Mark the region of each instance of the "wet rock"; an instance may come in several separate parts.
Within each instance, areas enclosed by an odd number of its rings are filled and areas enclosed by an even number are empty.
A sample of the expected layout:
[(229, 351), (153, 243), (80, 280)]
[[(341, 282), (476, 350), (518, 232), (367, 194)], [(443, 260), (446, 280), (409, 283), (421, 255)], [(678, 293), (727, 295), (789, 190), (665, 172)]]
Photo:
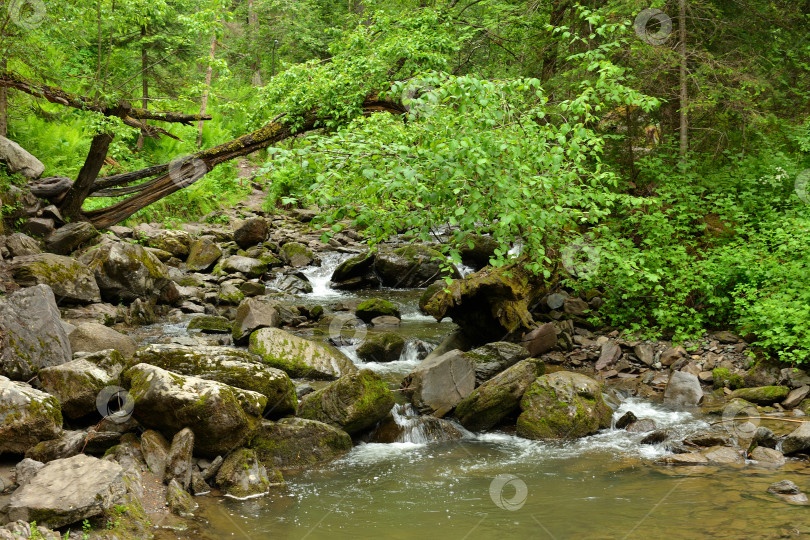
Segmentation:
[(437, 417), (443, 416), (449, 412), (462, 400), (471, 394), (475, 387), (475, 375), (474, 364), (465, 354), (458, 350), (454, 350), (437, 357), (429, 357), (422, 361), (403, 381), (403, 388), (417, 410), (423, 413), (431, 413)]
[(61, 255), (68, 255), (81, 245), (98, 236), (99, 232), (88, 222), (79, 221), (68, 224), (56, 230), (45, 238), (45, 246), (47, 251)]
[(364, 301), (358, 305), (355, 311), (355, 316), (364, 322), (368, 323), (373, 319), (380, 316), (394, 316), (401, 319), (401, 315), (397, 307), (390, 301), (380, 298), (375, 298)]
[(173, 513), (185, 518), (193, 517), (194, 512), (198, 510), (198, 505), (189, 494), (183, 488), (177, 481), (173, 479), (169, 483), (167, 490), (166, 497), (167, 505)]
[(40, 368), (62, 364), (73, 359), (70, 344), (62, 324), (53, 293), (48, 285), (36, 285), (15, 292), (5, 297), (0, 297), (0, 365), (0, 374), (19, 380), (30, 380)]
[(726, 446), (715, 446), (703, 451), (703, 455), (708, 459), (710, 463), (723, 464), (744, 464), (745, 460), (739, 451), (733, 448)]
[(703, 447), (724, 446), (730, 445), (731, 441), (728, 436), (721, 433), (706, 432), (704, 433), (698, 433), (691, 435), (684, 439), (684, 443)]
[(5, 238), (5, 245), (9, 252), (9, 253), (12, 258), (30, 255), (35, 255), (41, 253), (41, 250), (36, 240), (22, 233), (14, 233)]
[(778, 442), (778, 439), (773, 431), (763, 426), (761, 426), (756, 429), (752, 439), (752, 444), (762, 447), (765, 447), (775, 449)]
[(288, 242), (281, 247), (279, 251), (280, 258), (287, 264), (295, 268), (300, 268), (308, 266), (314, 262), (315, 262), (315, 256), (307, 247), (300, 243), (296, 242)]
[(332, 288), (339, 290), (353, 290), (378, 288), (380, 284), (379, 278), (374, 270), (375, 254), (367, 251), (366, 253), (349, 258), (338, 266), (333, 273), (330, 279)]
[(372, 427), (388, 414), (394, 404), (394, 398), (384, 381), (374, 372), (365, 369), (358, 372), (345, 375), (321, 389), (306, 395), (299, 404), (297, 416), (308, 419), (321, 421), (339, 428), (350, 434), (358, 433)]
[(640, 444), (652, 445), (661, 443), (665, 441), (669, 438), (669, 432), (666, 430), (656, 430), (651, 432), (647, 435), (641, 439)]
[(638, 420), (636, 416), (632, 411), (629, 411), (616, 421), (615, 428), (618, 429), (624, 429)]
[(792, 390), (781, 404), (784, 408), (790, 409), (794, 408), (800, 404), (807, 396), (810, 392), (810, 386), (806, 385)]
[(450, 421), (428, 415), (418, 415), (409, 404), (404, 406), (395, 406), (391, 413), (377, 425), (368, 437), (368, 442), (388, 444), (400, 442), (407, 442), (420, 444), (458, 440), (464, 437), (463, 433)]
[(532, 439), (573, 439), (594, 433), (600, 429), (611, 426), (612, 410), (605, 404), (599, 383), (584, 375), (572, 372), (560, 371), (538, 377), (525, 393), (520, 404), (522, 412), (517, 421), (517, 435)]
[(173, 285), (166, 267), (153, 255), (149, 253), (141, 245), (107, 240), (80, 256), (79, 261), (92, 269), (104, 300), (116, 304), (122, 301), (129, 302), (139, 299), (145, 300), (160, 297), (165, 289)]
[(24, 383), (13, 382), (5, 377), (0, 376), (0, 454), (5, 452), (22, 453), (42, 440), (55, 439), (62, 433), (62, 416), (58, 400), (46, 393), (35, 389)]
[(765, 387), (747, 388), (742, 388), (734, 391), (730, 396), (731, 399), (738, 398), (761, 405), (767, 405), (782, 401), (788, 396), (790, 389), (785, 386), (763, 386)]
[(439, 252), (427, 246), (417, 244), (391, 250), (383, 249), (376, 256), (375, 268), (383, 286), (397, 288), (407, 288), (424, 287), (436, 280), (448, 276), (455, 279), (461, 277), (457, 269), (451, 265), (450, 270), (442, 270), (441, 265), (446, 262), (446, 258)]
[(669, 465), (685, 466), (702, 465), (706, 465), (710, 462), (705, 456), (700, 453), (683, 453), (679, 454), (674, 454), (665, 456), (659, 459), (658, 463)]
[(251, 297), (264, 295), (266, 292), (266, 286), (262, 283), (251, 281), (242, 283), (239, 287), (240, 291), (247, 297)]
[(231, 274), (238, 272), (249, 278), (256, 278), (262, 276), (268, 269), (267, 264), (257, 259), (236, 255), (227, 258), (222, 261), (219, 266), (223, 272)]
[(30, 153), (24, 149), (17, 143), (3, 136), (0, 136), (0, 161), (4, 162), (8, 170), (12, 174), (18, 173), (26, 178), (31, 179), (37, 179), (41, 176), (45, 169), (44, 164)]
[(226, 457), (216, 476), (216, 483), (228, 496), (239, 499), (258, 496), (266, 493), (272, 484), (278, 485), (284, 483), (280, 472), (273, 470), (269, 474), (264, 464), (259, 460), (255, 451), (247, 448), (240, 448)]
[(615, 341), (608, 341), (602, 345), (599, 358), (595, 365), (595, 368), (598, 372), (614, 366), (621, 356), (622, 352), (620, 346)]
[(625, 428), (628, 432), (635, 433), (644, 433), (654, 431), (656, 430), (657, 426), (654, 420), (646, 418), (640, 419), (630, 424)]
[(195, 453), (205, 456), (214, 456), (225, 453), (239, 446), (247, 437), (256, 424), (267, 404), (267, 398), (260, 393), (240, 389), (221, 383), (196, 377), (177, 374), (141, 362), (122, 373), (122, 380), (134, 399), (134, 417), (145, 426), (160, 430), (164, 434), (172, 435), (188, 426), (196, 434)]
[(462, 279), (457, 279), (445, 288), (438, 289), (434, 295), (424, 303), (424, 311), (439, 320), (449, 316), (459, 327), (472, 344), (482, 344), (495, 341), (502, 341), (504, 337), (518, 331), (533, 329), (535, 325), (528, 308), (544, 295), (548, 286), (544, 279), (527, 271), (520, 262), (497, 268), (488, 267)]
[(325, 379), (334, 379), (357, 370), (353, 363), (336, 349), (330, 346), (313, 342), (276, 328), (262, 328), (252, 333), (250, 337), (249, 349), (251, 353), (258, 355), (265, 364), (286, 371), (291, 377), (300, 378)]
[(522, 346), (526, 348), (531, 356), (538, 356), (552, 349), (557, 343), (557, 331), (554, 323), (546, 323), (532, 330), (524, 335), (521, 342)]
[(348, 452), (352, 447), (352, 439), (345, 431), (322, 422), (300, 418), (285, 418), (276, 422), (263, 420), (252, 438), (249, 446), (255, 449), (260, 460), (270, 469), (293, 469), (308, 468), (334, 460)]
[(545, 370), (545, 365), (541, 359), (531, 358), (519, 362), (485, 382), (460, 402), (456, 405), (455, 415), (466, 429), (477, 431), (483, 431), (494, 427), (508, 415), (519, 409), (521, 399), (528, 388)]
[(220, 316), (204, 315), (200, 315), (192, 318), (189, 322), (187, 328), (189, 331), (198, 330), (204, 333), (232, 333), (232, 328), (231, 323), (227, 318)]
[(749, 457), (761, 466), (777, 468), (782, 466), (787, 462), (783, 454), (775, 449), (758, 446), (751, 453)]
[(144, 460), (151, 471), (157, 478), (164, 478), (169, 458), (170, 445), (163, 435), (156, 431), (152, 430), (146, 430), (141, 437), (140, 445)]
[(191, 482), (192, 466), (192, 455), (194, 444), (194, 434), (189, 428), (185, 428), (174, 435), (166, 460), (166, 466), (163, 478), (166, 483), (174, 479), (182, 486), (184, 490), (189, 490)]
[(222, 251), (215, 241), (214, 237), (210, 236), (203, 236), (192, 242), (189, 248), (189, 253), (186, 262), (186, 268), (191, 271), (207, 271), (219, 260), (222, 255)]
[(202, 475), (199, 469), (198, 470), (195, 466), (192, 470), (190, 487), (190, 491), (193, 495), (198, 496), (207, 494), (211, 491), (210, 487), (205, 480)]
[(113, 348), (86, 355), (70, 362), (56, 366), (44, 368), (39, 371), (39, 378), (44, 389), (59, 400), (62, 412), (68, 418), (76, 419), (96, 411), (98, 394), (107, 386), (117, 384), (119, 375), (124, 367), (124, 357)]
[(248, 298), (241, 302), (237, 309), (235, 319), (232, 326), (232, 336), (235, 343), (240, 344), (246, 343), (249, 339), (251, 333), (261, 328), (270, 328), (279, 326), (280, 319), (279, 312), (270, 304), (261, 300)]
[(71, 331), (68, 337), (74, 353), (81, 351), (91, 353), (111, 349), (115, 349), (123, 358), (128, 359), (132, 357), (137, 349), (137, 345), (134, 339), (124, 334), (118, 332), (104, 325), (92, 322), (78, 325), (75, 329)]
[(124, 480), (124, 471), (119, 464), (81, 454), (70, 458), (55, 460), (47, 464), (23, 487), (14, 492), (10, 499), (6, 512), (9, 520), (35, 521), (39, 524), (53, 528), (63, 527), (113, 510), (114, 505), (124, 503), (127, 489)]
[(386, 327), (384, 326), (393, 327), (400, 326), (402, 321), (398, 317), (392, 316), (379, 316), (373, 318), (370, 322), (372, 326), (379, 327)]
[(176, 373), (193, 376), (226, 384), (235, 387), (260, 393), (267, 398), (267, 406), (264, 412), (267, 417), (274, 418), (294, 413), (298, 407), (294, 386), (289, 376), (283, 371), (262, 364), (259, 359), (246, 351), (229, 347), (203, 346), (192, 347), (168, 344), (154, 344), (138, 351), (134, 362), (143, 362)]
[(267, 239), (269, 228), (266, 220), (262, 218), (252, 218), (244, 221), (233, 233), (234, 240), (240, 248), (245, 249), (263, 242)]
[(287, 274), (279, 280), (276, 286), (277, 289), (291, 294), (300, 295), (311, 293), (313, 290), (312, 286), (303, 274)]
[(73, 258), (47, 253), (17, 257), (10, 262), (9, 267), (15, 280), (20, 286), (25, 287), (41, 284), (51, 287), (55, 296), (60, 302), (77, 303), (85, 303), (100, 302), (101, 298), (99, 289), (92, 272)]
[(697, 405), (703, 400), (703, 391), (697, 376), (693, 374), (679, 371), (674, 371), (670, 375), (664, 394), (663, 401), (664, 404), (672, 407), (692, 407)]
[(801, 493), (800, 489), (793, 481), (787, 480), (781, 480), (783, 481), (776, 482), (770, 485), (767, 490), (768, 493), (786, 495), (793, 495)]
[(786, 436), (782, 443), (781, 451), (786, 455), (802, 452), (810, 451), (810, 422), (804, 422), (797, 427), (796, 429)]
[(357, 349), (356, 353), (360, 359), (366, 362), (389, 362), (399, 360), (405, 345), (405, 341), (400, 335), (390, 332), (386, 332), (381, 334), (375, 334), (368, 337)]
[(742, 388), (744, 385), (743, 377), (736, 373), (732, 373), (728, 368), (719, 367), (712, 369), (713, 388), (728, 388), (735, 389)]

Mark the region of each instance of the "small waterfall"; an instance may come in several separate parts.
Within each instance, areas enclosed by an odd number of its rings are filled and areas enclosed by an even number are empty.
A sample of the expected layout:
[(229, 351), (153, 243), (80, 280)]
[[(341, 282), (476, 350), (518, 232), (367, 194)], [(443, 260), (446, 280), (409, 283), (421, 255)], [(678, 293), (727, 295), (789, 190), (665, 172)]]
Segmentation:
[(313, 266), (307, 267), (301, 271), (307, 277), (314, 291), (307, 296), (314, 297), (336, 297), (344, 295), (340, 292), (329, 287), (330, 279), (334, 271), (342, 262), (355, 255), (351, 253), (342, 253), (333, 252), (325, 254), (321, 258), (321, 266), (317, 267)]
[(390, 442), (424, 444), (464, 438), (466, 430), (450, 421), (429, 416), (420, 416), (410, 404), (396, 404), (391, 412), (393, 421), (380, 426), (375, 434), (378, 439), (388, 439), (380, 442)]

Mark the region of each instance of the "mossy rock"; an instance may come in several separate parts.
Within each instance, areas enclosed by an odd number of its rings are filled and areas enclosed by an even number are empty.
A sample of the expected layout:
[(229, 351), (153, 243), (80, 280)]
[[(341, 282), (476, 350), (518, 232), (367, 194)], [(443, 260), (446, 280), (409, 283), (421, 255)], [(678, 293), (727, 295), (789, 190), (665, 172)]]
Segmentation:
[(232, 305), (238, 305), (243, 301), (245, 297), (244, 293), (240, 290), (236, 284), (232, 283), (224, 283), (219, 290), (218, 296), (221, 303)]
[(55, 439), (61, 435), (63, 421), (60, 403), (57, 398), (22, 383), (16, 383), (0, 375), (0, 455), (6, 452), (21, 454), (41, 441)]
[(292, 377), (299, 378), (324, 379), (335, 379), (343, 375), (357, 370), (353, 363), (335, 348), (328, 345), (313, 342), (277, 328), (262, 328), (250, 334), (249, 349), (251, 353), (258, 355), (264, 364), (283, 370)]
[(343, 376), (322, 389), (305, 396), (299, 405), (298, 416), (304, 418), (320, 421), (342, 429), (350, 434), (359, 433), (374, 426), (389, 413), (394, 404), (394, 398), (384, 381), (375, 373), (369, 370), (361, 371)]
[(93, 412), (97, 409), (96, 398), (105, 387), (117, 384), (119, 375), (124, 368), (125, 362), (121, 354), (113, 348), (89, 354), (67, 363), (41, 369), (38, 374), (39, 378), (44, 389), (59, 400), (61, 408), (65, 416), (76, 419)]
[(189, 321), (187, 329), (190, 331), (193, 330), (198, 330), (204, 333), (231, 333), (232, 330), (231, 323), (227, 318), (221, 316), (205, 315), (199, 315), (194, 317)]
[(611, 426), (612, 411), (604, 401), (599, 383), (584, 375), (573, 372), (561, 371), (539, 377), (531, 385), (522, 397), (520, 405), (522, 411), (517, 421), (517, 435), (531, 439), (574, 439), (595, 433), (601, 428), (607, 428)]
[(391, 332), (386, 333), (370, 335), (357, 349), (356, 353), (361, 360), (368, 362), (389, 362), (398, 360), (405, 346), (405, 340), (398, 334)]
[(207, 236), (203, 236), (196, 240), (191, 244), (190, 249), (186, 263), (187, 270), (196, 271), (204, 271), (209, 269), (219, 260), (222, 255), (222, 251), (215, 241), (213, 237)]
[(356, 317), (367, 323), (376, 317), (381, 316), (394, 316), (400, 319), (401, 315), (397, 307), (390, 301), (380, 298), (373, 298), (364, 301), (357, 306), (355, 313)]
[(73, 303), (92, 303), (101, 301), (100, 291), (95, 279), (93, 272), (73, 258), (47, 253), (15, 257), (8, 267), (12, 272), (15, 282), (24, 288), (39, 284), (49, 285), (60, 302)]
[(279, 254), (282, 260), (287, 264), (296, 268), (304, 267), (312, 264), (315, 260), (314, 254), (303, 244), (296, 242), (289, 242), (280, 247)]
[(727, 387), (733, 389), (738, 389), (744, 386), (743, 378), (738, 374), (732, 373), (728, 368), (716, 368), (712, 370), (713, 382), (714, 388), (720, 388)]
[(736, 390), (730, 394), (729, 398), (738, 398), (761, 405), (769, 405), (774, 403), (783, 401), (790, 392), (790, 388), (786, 386), (763, 386), (752, 388), (743, 388)]
[(343, 290), (355, 290), (360, 289), (375, 288), (380, 285), (380, 281), (374, 270), (374, 264), (377, 257), (371, 251), (352, 257), (341, 263), (335, 270), (330, 278), (333, 288)]
[(301, 418), (286, 418), (277, 422), (263, 421), (254, 434), (249, 446), (255, 449), (260, 460), (270, 469), (293, 470), (312, 467), (333, 461), (352, 449), (352, 438), (343, 430), (322, 422)]
[(245, 448), (239, 448), (225, 458), (216, 476), (216, 484), (231, 498), (243, 499), (267, 493), (271, 485), (283, 485), (283, 479), (281, 473), (275, 470), (268, 471), (253, 449)]

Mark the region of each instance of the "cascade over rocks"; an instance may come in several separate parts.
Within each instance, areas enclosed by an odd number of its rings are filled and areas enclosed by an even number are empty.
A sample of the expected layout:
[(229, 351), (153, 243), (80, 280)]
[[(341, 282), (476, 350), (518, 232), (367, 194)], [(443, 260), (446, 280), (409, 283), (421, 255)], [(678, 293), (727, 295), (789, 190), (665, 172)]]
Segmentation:
[(372, 252), (368, 251), (364, 253), (350, 258), (340, 264), (334, 271), (330, 279), (332, 288), (340, 290), (352, 290), (377, 288), (380, 284), (380, 280), (375, 271), (374, 266), (376, 255)]

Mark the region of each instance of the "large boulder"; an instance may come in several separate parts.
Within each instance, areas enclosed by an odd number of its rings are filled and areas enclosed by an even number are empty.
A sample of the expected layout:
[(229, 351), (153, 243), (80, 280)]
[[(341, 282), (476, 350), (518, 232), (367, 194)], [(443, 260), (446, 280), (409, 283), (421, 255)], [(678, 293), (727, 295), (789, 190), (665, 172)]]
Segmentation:
[(356, 352), (358, 357), (362, 360), (368, 362), (389, 362), (398, 360), (405, 346), (405, 340), (398, 334), (391, 332), (370, 335), (358, 348)]
[(528, 439), (572, 439), (588, 435), (611, 425), (612, 411), (604, 402), (599, 383), (584, 375), (573, 372), (560, 371), (539, 377), (530, 386), (521, 400), (520, 406), (522, 411), (517, 421), (517, 434)]
[(137, 344), (134, 339), (102, 324), (93, 322), (79, 324), (68, 336), (73, 351), (77, 352), (81, 351), (90, 353), (110, 349), (114, 349), (120, 353), (125, 359), (131, 358), (134, 354), (137, 348)]
[(254, 278), (262, 276), (268, 269), (268, 265), (258, 259), (236, 255), (234, 255), (222, 261), (219, 266), (223, 272), (231, 274), (234, 273), (241, 273), (249, 278)]
[(273, 471), (269, 474), (264, 464), (258, 458), (254, 449), (239, 448), (225, 458), (216, 476), (216, 482), (225, 495), (233, 498), (242, 499), (250, 498), (265, 494), (272, 484), (281, 484), (283, 480), (279, 471)]
[(262, 421), (252, 438), (250, 447), (256, 450), (258, 457), (269, 469), (296, 469), (307, 468), (334, 460), (352, 449), (352, 438), (343, 430), (322, 422), (300, 418), (285, 418), (277, 422)]
[(474, 364), (465, 354), (458, 350), (452, 350), (440, 356), (423, 360), (403, 381), (403, 387), (417, 410), (422, 413), (431, 413), (437, 417), (443, 416), (449, 412), (462, 400), (471, 394), (475, 387), (475, 375)]
[(29, 179), (36, 179), (40, 177), (46, 168), (43, 163), (15, 142), (3, 136), (0, 136), (0, 161), (4, 162), (9, 172), (13, 174), (18, 173)]
[(122, 467), (118, 463), (80, 454), (73, 457), (55, 460), (45, 465), (26, 485), (14, 492), (9, 501), (6, 511), (9, 520), (35, 521), (39, 524), (53, 528), (66, 526), (101, 514), (108, 511), (112, 512), (115, 505), (125, 503), (127, 490)]
[(375, 254), (371, 252), (365, 253), (352, 257), (341, 263), (335, 270), (330, 279), (332, 288), (340, 290), (351, 290), (375, 288), (379, 287), (380, 281), (374, 269)]
[(358, 372), (345, 375), (321, 389), (306, 395), (302, 400), (298, 409), (298, 417), (321, 421), (342, 429), (350, 434), (358, 433), (372, 427), (388, 414), (394, 404), (394, 398), (384, 381), (375, 372), (365, 369)]
[(381, 298), (373, 298), (361, 302), (357, 307), (355, 313), (356, 317), (368, 324), (374, 318), (382, 316), (391, 316), (399, 318), (401, 315), (396, 305), (389, 301)]
[(150, 364), (172, 372), (220, 382), (238, 388), (260, 393), (267, 398), (266, 417), (276, 418), (295, 413), (297, 406), (295, 387), (291, 379), (284, 371), (264, 365), (258, 358), (246, 351), (229, 347), (207, 346), (192, 347), (172, 344), (154, 344), (138, 351), (133, 362)]
[(786, 386), (763, 386), (751, 388), (743, 388), (736, 390), (730, 395), (730, 399), (737, 398), (743, 399), (750, 402), (762, 405), (770, 405), (770, 404), (783, 401), (787, 397), (790, 392), (790, 388)]
[(219, 260), (222, 255), (222, 250), (217, 244), (213, 236), (202, 236), (191, 243), (188, 256), (186, 262), (187, 269), (191, 271), (205, 271), (209, 269)]
[(663, 400), (663, 404), (675, 407), (693, 407), (699, 404), (703, 397), (703, 392), (698, 378), (695, 374), (679, 371), (674, 371), (670, 375), (664, 394)]
[(45, 245), (47, 250), (54, 253), (62, 255), (67, 255), (71, 253), (76, 249), (99, 235), (99, 233), (91, 223), (79, 221), (68, 224), (54, 231), (45, 238)]
[(174, 285), (169, 278), (168, 268), (141, 245), (107, 240), (99, 244), (82, 255), (79, 260), (93, 271), (104, 300), (116, 304), (122, 301), (129, 302), (139, 299), (148, 299), (161, 296), (166, 289)]
[(278, 328), (263, 328), (254, 332), (250, 337), (249, 350), (260, 357), (265, 364), (283, 370), (291, 376), (296, 378), (335, 379), (343, 375), (357, 371), (353, 363), (336, 349), (328, 345), (316, 343), (294, 335)]
[(40, 368), (66, 363), (72, 359), (71, 347), (60, 317), (53, 293), (48, 285), (35, 285), (15, 292), (0, 300), (0, 374), (19, 380), (28, 380), (35, 375)]
[(147, 232), (146, 245), (153, 248), (165, 251), (180, 259), (184, 259), (189, 255), (191, 242), (191, 237), (188, 232), (180, 230), (173, 230), (160, 229)]
[(23, 233), (14, 233), (5, 238), (5, 246), (8, 250), (11, 258), (29, 255), (33, 255), (41, 253), (41, 250), (37, 241)]
[(79, 418), (97, 410), (96, 400), (99, 394), (105, 387), (117, 384), (119, 375), (124, 367), (124, 360), (121, 354), (111, 349), (104, 351), (96, 352), (58, 366), (44, 368), (39, 371), (39, 378), (44, 389), (59, 400), (63, 414), (70, 418)]
[(196, 377), (177, 374), (148, 364), (140, 363), (123, 372), (121, 379), (134, 400), (134, 416), (143, 425), (160, 431), (168, 438), (188, 426), (196, 434), (195, 454), (213, 457), (239, 447), (255, 427), (267, 403), (267, 398), (260, 393), (240, 389), (221, 383)]
[(268, 225), (266, 220), (262, 218), (252, 218), (244, 221), (234, 232), (233, 236), (235, 241), (240, 248), (245, 249), (264, 242), (267, 238), (269, 230)]
[(43, 440), (55, 439), (62, 433), (62, 417), (59, 401), (54, 397), (44, 392), (34, 389), (27, 384), (12, 381), (5, 377), (0, 376), (0, 452), (23, 453), (31, 447)]
[(235, 343), (240, 344), (247, 343), (252, 333), (261, 328), (279, 327), (280, 317), (278, 310), (272, 304), (258, 299), (248, 298), (241, 302), (236, 311), (236, 315), (232, 327), (232, 336)]
[(93, 274), (88, 268), (72, 258), (48, 253), (17, 257), (11, 261), (9, 267), (16, 282), (23, 287), (27, 287), (39, 284), (49, 285), (57, 299), (70, 303), (92, 303), (101, 301), (100, 291)]
[(524, 346), (508, 342), (500, 342), (490, 343), (467, 352), (466, 356), (475, 363), (476, 380), (477, 384), (481, 384), (506, 369), (514, 365), (518, 362), (530, 356), (529, 352)]
[(521, 262), (497, 268), (487, 267), (462, 279), (458, 279), (444, 288), (437, 288), (435, 293), (423, 303), (423, 311), (439, 320), (449, 316), (475, 345), (496, 341), (502, 341), (506, 337), (520, 330), (532, 330), (535, 324), (529, 311), (546, 292), (549, 285), (542, 276), (535, 275), (528, 271)]
[(807, 452), (810, 448), (810, 422), (803, 422), (793, 431), (783, 439), (781, 449), (784, 454), (788, 455), (800, 452)]
[(519, 362), (482, 384), (456, 406), (455, 415), (465, 428), (475, 431), (482, 431), (497, 426), (505, 417), (519, 409), (521, 399), (528, 388), (539, 376), (543, 375), (545, 368), (543, 361), (535, 358), (530, 358)]
[(446, 257), (436, 250), (424, 245), (417, 244), (391, 250), (382, 250), (376, 255), (375, 268), (383, 286), (397, 288), (410, 288), (425, 287), (437, 279), (445, 277), (459, 278), (461, 273), (451, 264), (449, 270), (441, 270), (442, 263), (446, 263)]
[(313, 263), (316, 259), (313, 253), (307, 247), (300, 243), (296, 242), (288, 242), (281, 247), (278, 254), (285, 263), (295, 268), (299, 268), (307, 266)]

